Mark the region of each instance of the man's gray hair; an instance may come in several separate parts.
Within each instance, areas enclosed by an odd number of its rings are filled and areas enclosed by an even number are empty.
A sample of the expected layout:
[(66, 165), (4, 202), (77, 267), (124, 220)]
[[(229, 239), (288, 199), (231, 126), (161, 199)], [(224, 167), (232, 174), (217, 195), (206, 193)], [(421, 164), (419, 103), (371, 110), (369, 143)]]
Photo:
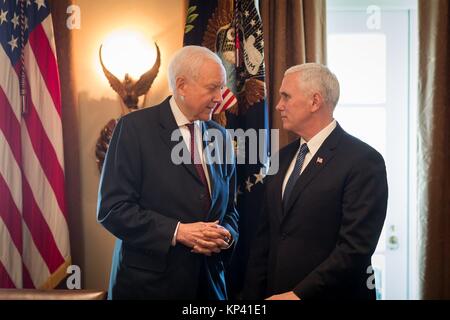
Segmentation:
[(319, 91), (327, 105), (334, 109), (338, 102), (340, 94), (340, 86), (336, 75), (329, 70), (329, 68), (324, 65), (316, 63), (307, 63), (305, 64), (297, 65), (290, 68), (285, 72), (285, 75), (293, 73), (298, 73), (298, 81), (306, 87), (305, 89), (314, 91), (315, 90)]
[(225, 69), (220, 58), (213, 52), (206, 47), (196, 46), (184, 46), (175, 53), (170, 62), (168, 68), (168, 79), (169, 87), (172, 93), (176, 93), (176, 81), (177, 77), (182, 76), (195, 80), (198, 80), (200, 69), (206, 60), (210, 60), (215, 62), (221, 66), (226, 75)]

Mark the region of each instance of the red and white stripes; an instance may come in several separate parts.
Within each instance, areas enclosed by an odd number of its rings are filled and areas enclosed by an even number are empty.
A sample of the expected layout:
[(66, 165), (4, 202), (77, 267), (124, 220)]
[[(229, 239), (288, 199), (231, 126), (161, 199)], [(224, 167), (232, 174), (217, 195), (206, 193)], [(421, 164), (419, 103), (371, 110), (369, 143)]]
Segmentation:
[(64, 165), (59, 80), (51, 17), (49, 15), (42, 23), (33, 29), (24, 50), (24, 59), (26, 74), (27, 114), (22, 117), (19, 87), (19, 65), (12, 66), (9, 58), (2, 47), (0, 47), (0, 64), (2, 68), (0, 75), (0, 253), (0, 287), (23, 287), (46, 288), (53, 287), (65, 273), (65, 268), (70, 262), (70, 249), (64, 190)]
[(217, 114), (227, 110), (228, 109), (232, 107), (237, 103), (237, 99), (233, 93), (229, 88), (225, 87), (225, 89), (222, 94), (222, 98), (223, 100), (221, 104), (216, 106), (213, 112), (215, 114)]

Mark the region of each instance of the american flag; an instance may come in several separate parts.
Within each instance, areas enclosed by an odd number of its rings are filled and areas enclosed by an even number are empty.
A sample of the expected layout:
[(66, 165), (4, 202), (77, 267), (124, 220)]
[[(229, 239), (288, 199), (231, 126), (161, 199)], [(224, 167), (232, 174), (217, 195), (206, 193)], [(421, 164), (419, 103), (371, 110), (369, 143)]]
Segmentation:
[[(0, 288), (54, 288), (66, 274), (67, 267), (70, 263), (70, 248), (64, 190), (64, 167), (59, 79), (52, 23), (48, 2), (44, 0), (0, 0), (0, 207)], [(26, 97), (22, 106), (21, 87)], [(22, 87), (20, 82), (22, 69), (24, 73)]]
[(223, 112), (229, 109), (234, 106), (237, 102), (237, 98), (236, 97), (230, 89), (226, 87), (223, 91), (222, 96), (222, 102), (215, 107), (213, 113), (216, 114)]

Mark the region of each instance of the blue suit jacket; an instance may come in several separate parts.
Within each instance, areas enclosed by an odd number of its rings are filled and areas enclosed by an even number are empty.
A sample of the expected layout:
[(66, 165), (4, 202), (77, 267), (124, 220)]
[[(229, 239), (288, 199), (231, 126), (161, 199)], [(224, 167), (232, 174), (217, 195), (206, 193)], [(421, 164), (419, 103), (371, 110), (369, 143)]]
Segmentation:
[[(172, 149), (181, 141), (171, 141), (172, 132), (178, 128), (167, 99), (159, 105), (131, 113), (121, 118), (116, 127), (106, 156), (100, 184), (97, 214), (98, 221), (117, 238), (113, 258), (110, 282), (109, 297), (115, 299), (192, 299), (196, 298), (200, 276), (206, 281), (210, 289), (212, 299), (226, 299), (224, 267), (231, 255), (233, 247), (218, 254), (208, 257), (190, 252), (191, 249), (180, 244), (171, 247), (171, 241), (178, 221), (185, 223), (219, 220), (221, 225), (228, 229), (236, 242), (238, 238), (238, 214), (234, 206), (235, 184), (235, 163), (209, 164), (208, 169), (211, 185), (211, 207), (208, 213), (203, 210), (205, 190), (193, 164), (174, 164), (171, 158)], [(203, 122), (203, 129), (215, 129), (223, 135), (223, 141), (231, 142), (225, 130), (213, 121)], [(218, 148), (216, 140), (210, 147)], [(200, 269), (204, 274), (200, 275)]]

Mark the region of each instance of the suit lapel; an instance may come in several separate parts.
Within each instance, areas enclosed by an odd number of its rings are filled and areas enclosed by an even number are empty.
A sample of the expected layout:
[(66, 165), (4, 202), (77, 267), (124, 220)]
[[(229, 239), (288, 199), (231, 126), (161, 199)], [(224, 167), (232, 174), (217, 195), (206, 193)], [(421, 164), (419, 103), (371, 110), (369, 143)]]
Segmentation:
[(216, 138), (213, 142), (209, 142), (210, 139), (206, 123), (202, 121), (202, 141), (203, 145), (204, 153), (205, 164), (208, 172), (211, 192), (211, 209), (214, 203), (217, 196), (215, 187), (216, 185), (217, 175), (219, 171), (218, 164), (213, 162), (211, 158), (211, 150), (213, 149), (217, 152), (219, 152), (218, 143)]
[[(160, 136), (163, 141), (168, 147), (170, 152), (181, 142), (177, 141), (172, 141), (171, 138), (172, 134), (175, 130), (179, 129), (173, 114), (171, 110), (169, 101), (170, 97), (163, 102), (162, 108), (160, 108), (159, 119), (160, 124), (161, 128), (160, 132)], [(201, 182), (201, 180), (197, 173), (195, 168), (193, 164), (181, 163), (189, 172), (194, 178)], [(184, 140), (182, 139), (181, 143), (185, 144)], [(188, 150), (186, 144), (184, 150)]]
[(319, 149), (313, 157), (303, 172), (298, 179), (293, 189), (290, 197), (286, 206), (286, 210), (283, 215), (283, 219), (289, 214), (294, 204), (301, 194), (311, 181), (325, 168), (327, 164), (331, 161), (335, 154), (336, 148), (343, 133), (342, 129), (338, 123), (336, 127), (333, 131), (325, 140)]

